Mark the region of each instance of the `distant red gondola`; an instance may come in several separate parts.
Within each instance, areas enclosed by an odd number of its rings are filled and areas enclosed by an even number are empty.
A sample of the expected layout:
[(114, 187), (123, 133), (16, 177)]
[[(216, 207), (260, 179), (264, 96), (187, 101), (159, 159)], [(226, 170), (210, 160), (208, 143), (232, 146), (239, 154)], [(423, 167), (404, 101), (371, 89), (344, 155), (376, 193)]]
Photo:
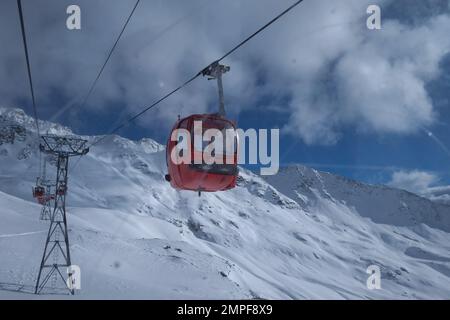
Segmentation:
[(33, 195), (33, 196), (37, 201), (40, 204), (45, 204), (45, 199), (46, 195), (45, 194), (45, 189), (44, 187), (37, 185), (39, 186), (34, 187), (32, 191)]
[(43, 197), (45, 194), (45, 188), (41, 186), (37, 186), (33, 188), (33, 196), (34, 198)]

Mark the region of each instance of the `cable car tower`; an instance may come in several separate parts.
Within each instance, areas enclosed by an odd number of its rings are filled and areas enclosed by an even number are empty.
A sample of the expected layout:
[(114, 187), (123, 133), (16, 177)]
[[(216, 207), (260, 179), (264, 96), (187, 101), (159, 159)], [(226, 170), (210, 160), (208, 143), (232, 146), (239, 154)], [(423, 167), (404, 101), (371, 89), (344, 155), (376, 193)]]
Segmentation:
[[(66, 201), (68, 174), (68, 168), (69, 158), (75, 156), (82, 156), (87, 154), (90, 149), (86, 147), (87, 141), (74, 137), (66, 137), (50, 135), (46, 135), (41, 137), (40, 149), (43, 153), (53, 155), (57, 157), (57, 169), (54, 198), (54, 206), (50, 218), (50, 224), (35, 289), (35, 294), (41, 293), (51, 279), (52, 288), (56, 290), (56, 283), (59, 277), (71, 294), (74, 295), (74, 289), (67, 285), (65, 275), (67, 270), (61, 271), (62, 268), (67, 268), (71, 265), (71, 261), (65, 205)], [(71, 274), (68, 274), (70, 280)]]

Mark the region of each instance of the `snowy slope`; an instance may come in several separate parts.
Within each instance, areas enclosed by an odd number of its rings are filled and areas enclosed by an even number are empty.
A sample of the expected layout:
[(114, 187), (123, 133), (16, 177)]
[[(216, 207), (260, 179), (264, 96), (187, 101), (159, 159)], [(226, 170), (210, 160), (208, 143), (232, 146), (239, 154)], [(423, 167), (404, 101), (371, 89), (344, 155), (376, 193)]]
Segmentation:
[(331, 174), (321, 172), (301, 166), (293, 166), (282, 170), (275, 176), (269, 176), (266, 180), (284, 194), (300, 203), (305, 207), (316, 207), (323, 204), (332, 203), (345, 206), (352, 209), (360, 215), (369, 218), (374, 222), (398, 226), (406, 226), (410, 227), (425, 224), (431, 227), (445, 231), (450, 233), (450, 220), (449, 207), (439, 203), (434, 203), (409, 192), (382, 186), (374, 186), (361, 183)]
[[(72, 159), (69, 182), (68, 215), (73, 263), (82, 267), (82, 288), (74, 298), (210, 298), (271, 298), (275, 299), (328, 298), (338, 299), (405, 298), (450, 298), (450, 206), (435, 203), (403, 191), (380, 186), (371, 186), (299, 166), (284, 169), (276, 176), (263, 179), (243, 169), (236, 190), (212, 194), (204, 194), (199, 198), (196, 193), (175, 191), (164, 181), (165, 157), (162, 146), (150, 139), (132, 141), (116, 136), (106, 138), (75, 166), (77, 159)], [(32, 202), (31, 189), (38, 170), (37, 144), (32, 119), (18, 109), (0, 109), (0, 127), (2, 131), (0, 141), (0, 298), (49, 298), (30, 294), (37, 274), (48, 224), (38, 220), (40, 206)], [(368, 290), (366, 286), (366, 268), (373, 264), (380, 265), (382, 273), (382, 290)], [(70, 129), (42, 121), (40, 126), (53, 133), (70, 134)]]

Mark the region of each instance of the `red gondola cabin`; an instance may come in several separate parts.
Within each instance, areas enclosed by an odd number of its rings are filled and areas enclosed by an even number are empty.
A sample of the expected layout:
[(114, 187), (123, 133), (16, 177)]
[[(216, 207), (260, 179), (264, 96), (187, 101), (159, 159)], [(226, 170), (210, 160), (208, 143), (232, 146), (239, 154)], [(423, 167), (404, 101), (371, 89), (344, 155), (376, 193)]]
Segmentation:
[[(233, 122), (217, 114), (198, 114), (187, 117), (176, 122), (168, 139), (166, 151), (166, 159), (169, 173), (166, 178), (174, 188), (201, 192), (211, 192), (227, 190), (235, 187), (238, 174), (237, 161), (238, 140), (236, 134), (236, 128)], [(215, 159), (222, 159), (221, 163), (211, 163), (211, 159), (207, 160), (205, 152), (205, 143), (203, 140), (203, 134), (209, 129), (215, 129), (221, 131), (223, 138), (223, 154), (213, 154)], [(175, 154), (175, 157), (183, 157), (184, 150), (174, 150), (180, 142), (178, 138), (174, 139), (179, 129), (183, 129), (190, 134), (190, 139), (187, 139), (188, 143), (186, 150), (190, 153), (191, 162), (178, 164), (172, 160), (171, 155)], [(234, 134), (227, 135), (227, 131)], [(202, 159), (199, 161), (193, 161), (196, 159)], [(201, 123), (201, 127), (197, 126)], [(210, 140), (207, 144), (211, 144)]]

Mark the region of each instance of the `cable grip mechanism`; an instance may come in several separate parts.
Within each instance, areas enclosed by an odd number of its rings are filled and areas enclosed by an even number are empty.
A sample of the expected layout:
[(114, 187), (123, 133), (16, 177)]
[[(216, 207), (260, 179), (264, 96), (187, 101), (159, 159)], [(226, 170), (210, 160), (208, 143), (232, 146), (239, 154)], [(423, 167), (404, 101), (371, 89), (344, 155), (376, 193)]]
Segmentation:
[(222, 75), (227, 72), (230, 71), (230, 66), (226, 66), (219, 63), (219, 61), (215, 61), (207, 67), (201, 71), (201, 75), (208, 77), (208, 80), (212, 80), (217, 79), (218, 90), (219, 98), (219, 115), (224, 117), (226, 114), (225, 110), (224, 95), (223, 88)]

